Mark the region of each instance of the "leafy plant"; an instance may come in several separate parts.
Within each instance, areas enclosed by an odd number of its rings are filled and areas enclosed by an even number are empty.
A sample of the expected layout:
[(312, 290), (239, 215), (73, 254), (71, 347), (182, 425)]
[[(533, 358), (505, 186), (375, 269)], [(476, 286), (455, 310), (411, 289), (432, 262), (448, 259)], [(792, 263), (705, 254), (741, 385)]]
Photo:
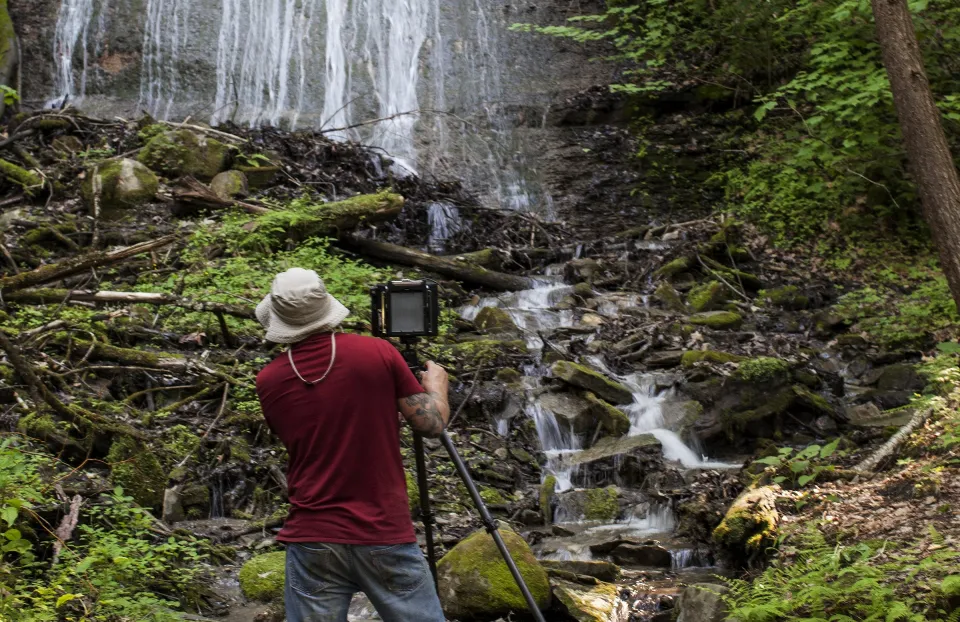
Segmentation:
[(0, 84), (0, 94), (2, 94), (3, 101), (6, 106), (12, 106), (20, 101), (20, 96), (17, 90), (5, 85)]
[(838, 450), (839, 438), (826, 445), (822, 446), (814, 444), (798, 451), (790, 447), (780, 448), (777, 455), (760, 458), (755, 463), (766, 467), (765, 472), (773, 483), (780, 484), (790, 483), (794, 487), (803, 487), (813, 482), (823, 472), (833, 470), (834, 466), (820, 463), (834, 455), (842, 456), (845, 452)]

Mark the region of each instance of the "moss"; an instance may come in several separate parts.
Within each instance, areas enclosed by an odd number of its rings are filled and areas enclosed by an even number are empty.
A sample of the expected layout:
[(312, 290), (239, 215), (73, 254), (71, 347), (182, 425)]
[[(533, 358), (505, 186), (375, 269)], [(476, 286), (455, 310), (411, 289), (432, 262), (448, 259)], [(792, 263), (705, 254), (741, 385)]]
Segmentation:
[(248, 183), (246, 177), (242, 172), (234, 170), (229, 170), (217, 174), (211, 182), (210, 187), (215, 194), (222, 199), (226, 200), (234, 197), (243, 196), (248, 193)]
[(20, 418), (17, 426), (19, 431), (29, 437), (38, 438), (47, 438), (57, 434), (57, 425), (55, 420), (48, 415), (32, 412)]
[(557, 482), (557, 478), (553, 475), (548, 475), (544, 480), (540, 487), (539, 500), (540, 510), (546, 524), (552, 523), (552, 508)]
[(604, 622), (608, 620), (621, 619), (617, 611), (620, 601), (620, 587), (612, 583), (600, 582), (595, 585), (589, 586), (563, 581), (559, 581), (555, 587), (555, 595), (576, 622)]
[(285, 553), (281, 551), (259, 555), (246, 562), (241, 569), (239, 575), (240, 586), (243, 593), (248, 599), (267, 602), (278, 599), (283, 596), (285, 574)]
[(786, 381), (790, 372), (790, 366), (787, 362), (777, 358), (769, 357), (758, 357), (741, 362), (734, 376), (738, 379), (746, 382), (763, 383), (771, 383), (777, 381)]
[(680, 257), (665, 264), (653, 274), (654, 278), (664, 278), (669, 279), (688, 271), (693, 267), (693, 260), (688, 257)]
[(490, 332), (506, 332), (515, 331), (517, 327), (509, 313), (498, 307), (484, 307), (478, 313), (474, 321), (474, 325), (478, 330)]
[(606, 488), (596, 489), (590, 489), (585, 492), (587, 497), (584, 507), (584, 518), (588, 520), (613, 520), (617, 518), (619, 514), (619, 490), (614, 486), (610, 486)]
[(404, 470), (408, 499), (408, 503), (411, 514), (413, 514), (419, 506), (419, 487), (416, 478), (412, 472)]
[(664, 307), (670, 310), (681, 312), (686, 310), (684, 303), (679, 294), (673, 286), (666, 282), (662, 282), (657, 288), (655, 292), (655, 297), (662, 303)]
[(111, 466), (110, 480), (113, 484), (121, 487), (142, 506), (148, 508), (160, 507), (167, 478), (162, 466), (154, 453), (130, 437), (122, 436), (112, 444), (105, 461)]
[(809, 298), (801, 293), (797, 286), (790, 285), (772, 289), (766, 289), (758, 291), (758, 296), (764, 305), (790, 310), (799, 310), (806, 309), (809, 305)]
[(492, 363), (504, 355), (517, 354), (527, 354), (527, 348), (525, 342), (518, 340), (503, 341), (495, 339), (479, 339), (475, 340), (462, 342), (452, 345), (448, 351), (449, 356), (461, 362), (480, 363)]
[(587, 367), (568, 361), (557, 361), (551, 368), (552, 374), (570, 384), (589, 391), (614, 404), (626, 404), (632, 402), (632, 393), (627, 387)]
[(701, 362), (720, 364), (731, 362), (738, 363), (744, 360), (743, 357), (729, 353), (712, 350), (704, 350), (702, 351), (690, 351), (684, 352), (681, 361), (682, 366), (688, 368), (692, 367)]
[(481, 497), (484, 502), (489, 505), (505, 505), (509, 502), (498, 489), (489, 487), (481, 487), (479, 491)]
[(148, 143), (155, 137), (165, 132), (169, 129), (166, 125), (158, 123), (153, 123), (145, 126), (138, 133), (138, 137), (141, 143), (144, 144)]
[(250, 445), (243, 437), (233, 438), (230, 444), (230, 455), (233, 460), (244, 463), (247, 463), (251, 461)]
[(243, 173), (247, 179), (249, 188), (256, 189), (262, 188), (269, 185), (281, 170), (278, 166), (236, 166), (235, 169)]
[(4, 159), (0, 159), (0, 174), (9, 181), (23, 188), (27, 195), (32, 195), (43, 187), (43, 178), (36, 173), (23, 168)]
[[(526, 610), (526, 603), (491, 536), (484, 531), (477, 531), (458, 544), (438, 562), (439, 592), (447, 617), (469, 619), (479, 617), (492, 618)], [(539, 564), (528, 544), (518, 534), (507, 528), (501, 528), (500, 533), (507, 548), (536, 602), (542, 608), (547, 608), (551, 599), (551, 591), (547, 573)]]
[(723, 417), (728, 434), (745, 430), (753, 423), (763, 421), (786, 412), (793, 404), (796, 398), (796, 394), (792, 387), (785, 387), (770, 395), (765, 395), (761, 404), (755, 408), (738, 412), (725, 413)]
[(601, 399), (591, 392), (584, 392), (583, 397), (591, 404), (593, 414), (603, 427), (604, 431), (610, 436), (617, 437), (623, 436), (629, 432), (631, 424), (629, 418), (624, 412)]
[(693, 311), (698, 312), (707, 311), (715, 309), (722, 305), (728, 298), (729, 293), (727, 287), (718, 281), (712, 281), (699, 285), (690, 290), (687, 296), (687, 301)]
[(186, 456), (196, 450), (200, 443), (200, 437), (194, 433), (185, 425), (179, 424), (166, 429), (163, 435), (164, 440), (162, 445), (163, 449), (171, 458), (174, 463), (178, 463)]
[(764, 286), (763, 281), (751, 273), (728, 267), (708, 257), (702, 258), (710, 270), (720, 275), (726, 280), (732, 283), (741, 285), (748, 290), (755, 291), (761, 290)]
[(153, 137), (142, 149), (137, 159), (152, 170), (170, 177), (189, 175), (208, 182), (227, 166), (230, 155), (228, 146), (216, 140), (205, 137), (185, 129), (163, 132)]
[(794, 385), (793, 390), (798, 402), (811, 411), (819, 415), (824, 415), (833, 416), (836, 414), (834, 409), (825, 398), (799, 385)]
[(713, 533), (714, 540), (728, 551), (738, 556), (746, 552), (760, 552), (773, 544), (776, 538), (779, 515), (776, 509), (776, 499), (773, 489), (766, 487), (746, 491), (735, 501)]
[(710, 311), (712, 312), (699, 313), (691, 316), (688, 321), (692, 324), (702, 326), (716, 330), (731, 329), (737, 329), (742, 325), (743, 319), (741, 315), (735, 312), (729, 311)]
[(496, 378), (501, 381), (508, 384), (519, 382), (522, 377), (521, 373), (512, 368), (501, 368), (496, 373)]

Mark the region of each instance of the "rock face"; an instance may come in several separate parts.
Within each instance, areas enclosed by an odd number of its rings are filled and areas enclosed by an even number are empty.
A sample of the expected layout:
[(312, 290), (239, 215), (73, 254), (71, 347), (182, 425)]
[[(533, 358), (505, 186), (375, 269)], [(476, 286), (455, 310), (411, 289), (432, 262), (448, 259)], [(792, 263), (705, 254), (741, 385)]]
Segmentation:
[(587, 586), (565, 581), (555, 581), (554, 592), (557, 598), (570, 616), (579, 622), (626, 622), (629, 618), (629, 606), (619, 598), (619, 587), (609, 583), (601, 583), (591, 586)]
[[(526, 603), (491, 536), (484, 531), (478, 531), (463, 540), (438, 562), (439, 593), (445, 613), (449, 618), (468, 620), (489, 620), (508, 615), (512, 611), (522, 612), (526, 610)], [(505, 543), (540, 608), (549, 606), (551, 598), (550, 586), (546, 570), (538, 563), (532, 551), (522, 537), (510, 530), (501, 528), (500, 532)]]
[(602, 486), (614, 484), (630, 487), (640, 486), (649, 475), (660, 470), (662, 466), (662, 444), (652, 435), (647, 433), (619, 439), (605, 438), (592, 447), (569, 457), (566, 463), (580, 467), (576, 471), (576, 483), (580, 485), (589, 480), (593, 486)]
[(670, 568), (672, 564), (672, 557), (669, 551), (661, 546), (625, 543), (619, 545), (609, 553), (615, 563), (626, 565)]
[(157, 135), (148, 142), (137, 159), (152, 170), (172, 178), (189, 175), (204, 181), (212, 180), (217, 174), (226, 169), (230, 158), (229, 147), (217, 140), (184, 129), (164, 132)]
[(254, 557), (244, 564), (239, 574), (240, 587), (246, 597), (252, 600), (265, 601), (272, 601), (282, 597), (284, 588), (285, 572), (285, 551), (267, 553)]
[(92, 210), (94, 195), (94, 181), (99, 177), (100, 196), (99, 196), (101, 212), (104, 217), (117, 217), (127, 208), (139, 206), (154, 199), (158, 189), (159, 183), (155, 174), (141, 163), (128, 159), (120, 159), (103, 164), (88, 170), (82, 189), (85, 200)]
[(677, 607), (680, 612), (677, 622), (725, 622), (729, 609), (720, 596), (729, 590), (725, 586), (712, 584), (696, 584), (687, 587), (681, 595)]
[(567, 361), (558, 361), (553, 365), (552, 370), (553, 375), (572, 385), (592, 392), (613, 404), (629, 404), (632, 400), (632, 394), (627, 387), (601, 374), (586, 367)]

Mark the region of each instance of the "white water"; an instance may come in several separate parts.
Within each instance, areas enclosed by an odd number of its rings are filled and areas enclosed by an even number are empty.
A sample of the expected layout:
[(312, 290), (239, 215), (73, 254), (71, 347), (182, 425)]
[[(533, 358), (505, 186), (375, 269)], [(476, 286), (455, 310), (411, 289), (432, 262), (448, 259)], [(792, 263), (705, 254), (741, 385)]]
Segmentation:
[(460, 232), (463, 222), (456, 207), (448, 203), (440, 202), (434, 202), (429, 205), (428, 212), (428, 222), (430, 229), (428, 244), (430, 251), (434, 253), (441, 253), (445, 251), (447, 241), (453, 236)]
[(475, 319), (480, 310), (485, 307), (499, 307), (506, 311), (517, 326), (523, 331), (527, 346), (532, 351), (539, 351), (544, 345), (538, 333), (561, 327), (574, 326), (575, 318), (573, 311), (552, 309), (556, 304), (573, 291), (572, 287), (550, 281), (529, 290), (507, 293), (499, 296), (481, 299), (478, 304), (465, 307), (460, 310), (461, 316), (468, 321)]
[(572, 479), (576, 472), (576, 468), (566, 463), (565, 457), (581, 450), (580, 439), (570, 430), (561, 428), (554, 414), (541, 406), (537, 401), (526, 407), (525, 411), (534, 421), (540, 443), (541, 449), (547, 458), (546, 471), (556, 477), (557, 481), (556, 491), (564, 491), (572, 488)]
[[(75, 103), (85, 95), (89, 62), (88, 42), (89, 28), (94, 12), (93, 0), (62, 0), (54, 37), (53, 54), (55, 65), (55, 96), (47, 105), (57, 106), (65, 100)], [(78, 54), (82, 59), (82, 68), (78, 81), (73, 69), (75, 58)]]
[[(179, 71), (169, 71), (167, 67), (176, 67), (181, 60), (181, 52), (188, 42), (190, 10), (190, 0), (149, 0), (147, 7), (147, 19), (144, 31), (143, 46), (143, 62), (140, 85), (140, 105), (155, 118), (167, 119), (172, 108), (180, 95)], [(231, 0), (225, 0), (228, 5)]]

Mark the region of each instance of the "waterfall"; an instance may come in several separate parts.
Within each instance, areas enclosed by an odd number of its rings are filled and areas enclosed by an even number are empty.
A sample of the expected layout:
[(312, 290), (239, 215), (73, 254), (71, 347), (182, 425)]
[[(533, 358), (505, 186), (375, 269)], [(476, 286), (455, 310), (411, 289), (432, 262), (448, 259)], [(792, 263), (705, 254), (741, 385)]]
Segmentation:
[(154, 117), (165, 119), (169, 117), (173, 106), (181, 95), (178, 71), (170, 71), (169, 67), (177, 67), (182, 49), (188, 44), (190, 0), (149, 0), (147, 7), (147, 17), (143, 41), (143, 63), (140, 85), (140, 104)]
[[(307, 74), (315, 65), (315, 59), (311, 58), (309, 44), (318, 0), (224, 0), (217, 46), (216, 91), (212, 122), (218, 123), (229, 120), (250, 125), (279, 125), (284, 118), (294, 127), (303, 102)], [(328, 0), (328, 15), (345, 12), (346, 0)], [(334, 21), (335, 32), (339, 35), (340, 25)], [(328, 61), (328, 79), (331, 74)], [(341, 57), (340, 66), (345, 64)]]
[(459, 212), (456, 207), (448, 203), (434, 202), (428, 207), (428, 222), (430, 230), (428, 245), (431, 252), (439, 253), (444, 252), (447, 240), (461, 230), (462, 223)]
[[(53, 56), (55, 64), (55, 96), (47, 105), (58, 106), (64, 101), (82, 99), (86, 92), (86, 85), (89, 62), (88, 51), (88, 38), (89, 28), (94, 12), (94, 0), (63, 0), (58, 17), (53, 44)], [(79, 52), (82, 57), (82, 68), (78, 85), (73, 68), (75, 55)]]

